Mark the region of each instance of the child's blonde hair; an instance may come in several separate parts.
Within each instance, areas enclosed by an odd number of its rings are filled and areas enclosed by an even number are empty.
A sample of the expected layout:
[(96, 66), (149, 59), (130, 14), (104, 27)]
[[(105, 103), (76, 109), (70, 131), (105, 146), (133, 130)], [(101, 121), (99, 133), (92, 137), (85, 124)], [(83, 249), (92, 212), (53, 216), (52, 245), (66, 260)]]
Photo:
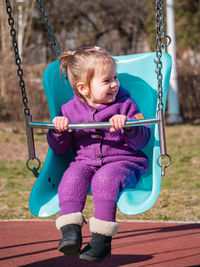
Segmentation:
[(98, 64), (102, 64), (102, 66), (106, 65), (106, 63), (110, 65), (111, 64), (112, 64), (116, 65), (115, 61), (107, 51), (99, 47), (93, 46), (83, 46), (74, 51), (72, 50), (68, 50), (67, 52), (63, 52), (60, 57), (59, 61), (60, 65), (60, 69), (61, 73), (65, 71), (67, 77), (76, 94), (81, 98), (84, 99), (82, 95), (79, 92), (77, 88), (77, 83), (81, 81), (90, 89), (90, 83), (94, 76), (96, 68), (98, 67)]

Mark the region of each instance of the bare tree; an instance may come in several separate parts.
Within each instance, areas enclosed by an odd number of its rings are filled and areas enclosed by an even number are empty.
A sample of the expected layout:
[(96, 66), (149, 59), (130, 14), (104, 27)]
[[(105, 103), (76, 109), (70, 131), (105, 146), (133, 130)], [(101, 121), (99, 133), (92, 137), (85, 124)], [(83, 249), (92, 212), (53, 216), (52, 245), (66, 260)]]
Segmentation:
[[(6, 4), (4, 0), (0, 0), (0, 55), (1, 59), (0, 64), (0, 115), (1, 119), (4, 118), (8, 118), (12, 114), (14, 114), (13, 110), (17, 105), (19, 98), (18, 98), (20, 94), (18, 94), (19, 88), (17, 80), (17, 71), (16, 73), (17, 68), (15, 64), (15, 58), (12, 45), (13, 41), (10, 35), (10, 27), (8, 23), (8, 16), (6, 8)], [(25, 34), (26, 29), (30, 27), (32, 14), (33, 10), (34, 2), (33, 0), (26, 0), (23, 7), (23, 11), (24, 17), (23, 15), (22, 32), (22, 37), (25, 42), (27, 38)], [(14, 19), (14, 27), (16, 31), (16, 40), (18, 36), (18, 12), (17, 1), (9, 0), (12, 8), (12, 15)]]
[(1, 69), (0, 74), (0, 81), (1, 79), (0, 86), (0, 93), (1, 99), (7, 98), (6, 97), (6, 76), (7, 69), (13, 61), (12, 56), (12, 51), (10, 34), (9, 30), (7, 14), (5, 4), (3, 0), (0, 0), (0, 18), (1, 18), (0, 22), (1, 28), (0, 27), (1, 33), (0, 35), (1, 47), (0, 53), (1, 57), (1, 61), (0, 65)]
[[(23, 10), (24, 8), (23, 12), (24, 16), (23, 17), (23, 30), (22, 28), (23, 36), (23, 48), (27, 46), (28, 40), (30, 36), (32, 33), (32, 22), (33, 16), (35, 5), (36, 0), (26, 0), (24, 3)], [(22, 54), (23, 56), (23, 52), (22, 50)]]

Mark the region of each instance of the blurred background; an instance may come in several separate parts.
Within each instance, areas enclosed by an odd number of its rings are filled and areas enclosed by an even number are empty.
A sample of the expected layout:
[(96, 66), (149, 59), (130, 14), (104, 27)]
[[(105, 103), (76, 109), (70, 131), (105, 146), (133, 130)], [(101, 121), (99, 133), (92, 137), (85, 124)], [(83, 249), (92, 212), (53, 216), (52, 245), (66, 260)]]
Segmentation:
[[(55, 34), (57, 40), (63, 50), (72, 49), (86, 43), (98, 45), (104, 47), (114, 55), (130, 54), (156, 51), (155, 32), (155, 4), (153, 0), (110, 0), (106, 1), (96, 0), (78, 0), (74, 1), (70, 0), (49, 0), (43, 2), (51, 25)], [(26, 88), (31, 110), (35, 120), (43, 120), (49, 117), (46, 100), (42, 88), (42, 78), (43, 72), (46, 67), (51, 61), (56, 59), (55, 54), (52, 52), (50, 44), (51, 43), (46, 26), (42, 19), (40, 9), (37, 1), (29, 0), (10, 0), (13, 7), (13, 13), (22, 63)], [(178, 111), (183, 122), (200, 123), (200, 117), (200, 0), (174, 0), (175, 26), (174, 24), (176, 40), (172, 38), (172, 42), (176, 44), (176, 59), (178, 90)], [(12, 42), (10, 35), (10, 30), (7, 19), (6, 5), (4, 0), (0, 0), (0, 70), (0, 121), (19, 121), (23, 120), (23, 115), (16, 71), (15, 58), (13, 53)]]
[[(118, 213), (118, 218), (123, 219), (200, 221), (200, 168), (200, 30), (200, 0), (163, 0), (165, 19), (165, 31), (172, 39), (172, 43), (169, 47), (168, 52), (173, 53), (173, 75), (171, 76), (170, 87), (173, 81), (173, 93), (168, 99), (166, 114), (167, 122), (166, 132), (168, 152), (172, 158), (172, 164), (167, 170), (167, 175), (162, 180), (162, 189), (158, 200), (152, 209), (142, 214), (135, 216), (124, 216)], [(119, 55), (141, 53), (156, 51), (156, 29), (155, 0), (55, 0), (43, 0), (45, 8), (42, 12), (48, 14), (47, 23), (52, 26), (56, 39), (62, 50), (73, 49), (83, 44), (88, 43), (104, 47), (113, 55)], [(27, 150), (22, 99), (17, 71), (6, 7), (7, 0), (0, 0), (0, 205), (0, 219), (35, 218), (29, 212), (28, 199), (36, 177), (26, 168)], [(34, 121), (49, 121), (49, 113), (46, 99), (43, 89), (42, 78), (45, 67), (57, 58), (51, 47), (51, 39), (42, 18), (38, 0), (10, 0), (18, 44), (20, 56), (22, 60), (23, 76), (31, 113)], [(45, 131), (38, 128), (35, 132), (36, 154), (43, 164), (48, 148)], [(90, 205), (86, 205), (85, 215), (88, 219), (93, 213), (93, 206), (91, 197), (87, 197)], [(173, 12), (173, 16), (169, 15), (169, 9)], [(171, 114), (173, 118), (173, 125), (170, 119)]]

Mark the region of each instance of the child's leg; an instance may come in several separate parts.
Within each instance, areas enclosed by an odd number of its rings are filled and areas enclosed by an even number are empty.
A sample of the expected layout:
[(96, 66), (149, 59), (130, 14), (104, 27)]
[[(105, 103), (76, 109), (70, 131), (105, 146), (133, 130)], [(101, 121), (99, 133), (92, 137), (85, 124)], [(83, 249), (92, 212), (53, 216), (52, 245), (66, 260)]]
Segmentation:
[(81, 162), (72, 162), (69, 167), (65, 172), (62, 179), (58, 189), (59, 204), (61, 211), (61, 215), (63, 215), (82, 211), (84, 207), (88, 189), (90, 185), (91, 181), (92, 178), (95, 172), (95, 169)]
[(109, 163), (100, 168), (95, 174), (92, 180), (92, 188), (93, 198), (95, 209), (95, 213), (94, 218), (107, 221), (115, 221), (116, 209), (116, 205), (119, 195), (120, 190), (128, 186), (134, 187), (137, 180), (134, 172), (135, 168), (134, 164), (130, 162), (123, 161), (117, 162)]
[(111, 243), (112, 237), (117, 233), (118, 229), (118, 224), (115, 220), (116, 214), (116, 205), (120, 189), (126, 186), (134, 186), (136, 183), (136, 178), (134, 172), (134, 167), (132, 163), (126, 162), (117, 162), (111, 163), (105, 165), (98, 170), (93, 177), (92, 182), (92, 190), (95, 209), (95, 213), (94, 218), (90, 218), (90, 230), (92, 233), (92, 238), (88, 245), (84, 248), (81, 252), (80, 258), (85, 260), (94, 261), (102, 261), (107, 257), (111, 255)]
[(62, 179), (58, 189), (59, 204), (61, 209), (61, 216), (57, 218), (56, 223), (57, 229), (61, 231), (63, 236), (61, 240), (58, 245), (58, 250), (66, 255), (79, 253), (82, 243), (82, 237), (81, 230), (83, 223), (84, 219), (81, 213), (84, 207), (87, 193), (92, 177), (94, 174), (94, 170), (88, 166), (82, 163), (78, 162), (72, 162), (69, 167), (65, 172)]

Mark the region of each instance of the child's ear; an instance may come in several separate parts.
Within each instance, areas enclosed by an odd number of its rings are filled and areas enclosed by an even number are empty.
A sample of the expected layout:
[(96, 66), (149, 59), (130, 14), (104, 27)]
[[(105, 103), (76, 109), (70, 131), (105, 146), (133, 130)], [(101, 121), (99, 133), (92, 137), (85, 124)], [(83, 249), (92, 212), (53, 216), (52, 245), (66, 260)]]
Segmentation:
[(83, 82), (79, 82), (78, 84), (77, 82), (77, 88), (79, 92), (81, 95), (86, 96), (89, 94), (89, 90), (88, 89), (84, 84)]

